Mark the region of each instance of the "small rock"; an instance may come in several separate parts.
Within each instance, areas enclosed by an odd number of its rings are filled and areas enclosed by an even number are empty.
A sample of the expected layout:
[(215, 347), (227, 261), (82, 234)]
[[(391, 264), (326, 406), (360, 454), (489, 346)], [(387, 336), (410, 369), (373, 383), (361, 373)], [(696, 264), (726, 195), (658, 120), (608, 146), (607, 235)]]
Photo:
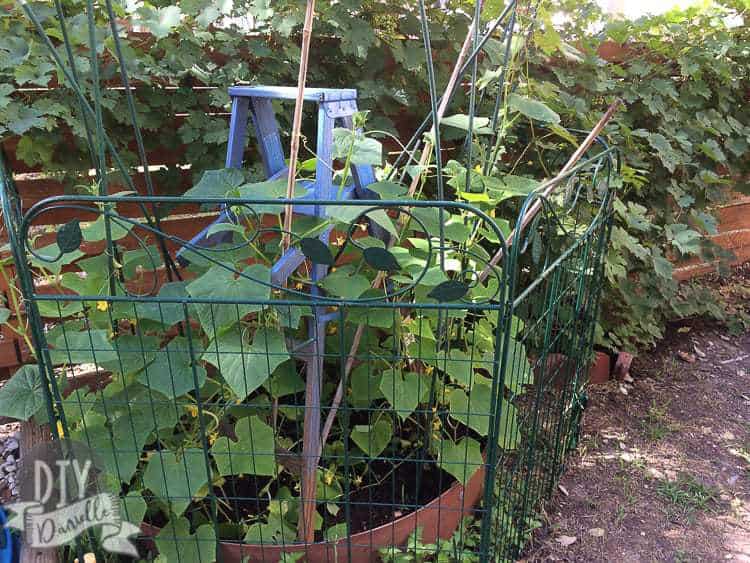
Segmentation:
[(648, 475), (656, 479), (662, 480), (666, 477), (664, 473), (658, 469), (657, 468), (649, 467), (647, 470)]
[(619, 384), (619, 392), (626, 396), (630, 393), (629, 392), (626, 386), (621, 384), (620, 386)]
[(6, 462), (10, 463), (14, 463), (16, 460), (14, 455), (12, 454), (8, 454), (5, 459), (6, 459)]
[(571, 545), (577, 541), (577, 537), (564, 535), (559, 536), (554, 540), (563, 546), (566, 547)]
[(695, 363), (697, 360), (695, 355), (691, 353), (682, 351), (678, 351), (677, 356), (683, 361), (687, 363)]
[(630, 384), (634, 383), (634, 379), (629, 375), (631, 374), (627, 373), (623, 376), (623, 381)]
[(606, 534), (605, 533), (604, 529), (600, 528), (593, 528), (588, 531), (588, 532), (591, 536), (596, 537), (602, 537)]
[(615, 378), (627, 381), (626, 378), (630, 378), (630, 382), (634, 381), (630, 377), (629, 372), (633, 359), (633, 355), (626, 352), (619, 352), (616, 359), (613, 371)]

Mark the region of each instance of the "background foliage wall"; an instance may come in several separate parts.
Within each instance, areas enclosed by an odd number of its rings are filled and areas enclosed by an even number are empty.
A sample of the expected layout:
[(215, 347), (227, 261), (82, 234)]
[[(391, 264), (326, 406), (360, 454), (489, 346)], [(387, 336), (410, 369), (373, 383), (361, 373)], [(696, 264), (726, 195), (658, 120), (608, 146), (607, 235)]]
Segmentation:
[[(623, 150), (622, 190), (616, 205), (618, 215), (607, 270), (609, 284), (600, 334), (601, 344), (629, 348), (656, 340), (667, 318), (721, 310), (698, 288), (672, 281), (672, 260), (697, 254), (706, 260), (721, 254), (704, 236), (715, 232), (716, 222), (709, 209), (744, 188), (750, 132), (749, 84), (750, 32), (747, 25), (728, 27), (724, 16), (743, 7), (723, 7), (631, 22), (606, 22), (593, 3), (559, 2), (545, 3), (528, 53), (530, 63), (522, 79), (522, 89), (558, 111), (564, 125), (590, 128), (613, 97), (620, 97), (627, 103), (606, 132)], [(182, 191), (187, 177), (222, 166), (227, 135), (227, 86), (234, 83), (295, 84), (304, 5), (297, 1), (188, 0), (176, 3), (153, 2), (119, 15), (141, 32), (127, 34), (126, 53), (137, 89), (139, 118), (149, 150), (163, 155), (159, 177), (161, 192)], [(368, 127), (399, 133), (403, 140), (429, 108), (416, 2), (393, 1), (347, 2), (319, 2), (309, 85), (358, 87), (361, 107), (372, 110)], [(71, 190), (81, 183), (89, 166), (83, 131), (61, 79), (17, 3), (0, 1), (0, 136), (26, 170), (52, 173)], [(450, 2), (448, 11), (433, 7), (430, 14), (439, 85), (445, 83), (466, 28), (471, 3)], [(105, 94), (105, 126), (133, 165), (136, 161), (116, 67), (108, 54), (112, 41), (103, 41), (103, 77), (113, 85)], [(64, 0), (69, 32), (76, 46), (75, 63), (82, 76), (89, 71), (82, 0)], [(34, 5), (48, 32), (59, 33), (51, 4)], [(606, 39), (626, 46), (604, 61), (596, 53)], [(485, 14), (497, 14), (498, 2), (487, 2)], [(553, 28), (553, 15), (564, 24)]]
[(531, 81), (536, 94), (559, 112), (566, 124), (592, 125), (614, 95), (622, 99), (626, 105), (607, 130), (610, 139), (623, 150), (623, 167), (619, 200), (615, 202), (617, 216), (607, 268), (609, 287), (602, 320), (608, 344), (627, 347), (652, 342), (662, 334), (665, 320), (705, 313), (723, 317), (713, 295), (698, 286), (679, 284), (672, 280), (672, 262), (698, 255), (704, 261), (726, 258), (726, 253), (706, 237), (716, 233), (717, 223), (712, 208), (748, 190), (750, 127), (750, 29), (743, 6), (720, 6), (702, 11), (696, 9), (633, 21), (607, 21), (592, 3), (571, 2), (561, 7), (566, 17), (558, 33), (547, 33), (538, 44)]

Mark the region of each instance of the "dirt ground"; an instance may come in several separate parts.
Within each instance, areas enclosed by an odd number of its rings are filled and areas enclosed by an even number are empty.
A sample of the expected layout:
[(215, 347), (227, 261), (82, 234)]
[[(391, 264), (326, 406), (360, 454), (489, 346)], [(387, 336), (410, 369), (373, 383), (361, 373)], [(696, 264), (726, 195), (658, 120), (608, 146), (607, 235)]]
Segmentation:
[[(562, 479), (557, 493), (547, 508), (544, 527), (537, 531), (523, 561), (606, 561), (627, 562), (750, 561), (750, 333), (731, 335), (725, 327), (695, 321), (671, 326), (666, 338), (653, 352), (635, 359), (630, 371), (632, 383), (611, 382), (591, 388), (589, 404), (584, 417), (583, 438)], [(750, 275), (738, 281), (740, 297), (750, 304)]]

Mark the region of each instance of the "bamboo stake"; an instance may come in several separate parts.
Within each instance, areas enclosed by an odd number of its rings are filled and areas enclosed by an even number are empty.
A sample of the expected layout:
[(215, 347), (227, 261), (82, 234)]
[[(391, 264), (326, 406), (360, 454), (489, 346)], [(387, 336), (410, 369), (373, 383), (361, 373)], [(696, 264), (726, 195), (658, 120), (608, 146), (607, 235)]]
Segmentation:
[[(548, 197), (565, 178), (565, 174), (577, 163), (593, 143), (596, 138), (613, 116), (623, 101), (617, 99), (610, 106), (584, 140), (578, 147), (557, 175), (553, 178), (542, 183), (537, 189), (543, 197)], [(540, 210), (542, 205), (538, 198), (525, 213), (518, 228), (520, 232), (524, 230)], [(502, 246), (491, 259), (488, 264), (478, 277), (478, 283), (484, 282), (493, 267), (497, 265), (504, 255)], [(508, 247), (510, 247), (515, 236), (517, 229), (513, 229), (506, 238)]]
[[(301, 486), (301, 509), (298, 522), (298, 540), (311, 544), (314, 540), (314, 518), (316, 503), (316, 487), (317, 459), (315, 455), (320, 449), (320, 393), (322, 366), (322, 352), (318, 347), (321, 338), (317, 334), (321, 327), (316, 319), (311, 322), (315, 322), (316, 345), (313, 355), (308, 362), (307, 377), (305, 393), (305, 414), (304, 419)], [(298, 85), (293, 122), (286, 198), (291, 200), (294, 196), (303, 106), (315, 5), (315, 0), (308, 0), (303, 28)], [(284, 251), (288, 250), (290, 243), (290, 234), (292, 229), (293, 207), (291, 203), (285, 205), (284, 230), (282, 237), (282, 247)]]
[[(303, 28), (297, 95), (296, 99), (291, 138), (288, 178), (286, 197), (290, 200), (294, 195), (294, 190), (296, 178), (296, 169), (298, 158), (304, 95), (307, 74), (315, 4), (315, 0), (308, 0)], [(282, 239), (282, 249), (287, 250), (290, 244), (290, 234), (292, 227), (292, 204), (288, 203), (285, 207), (284, 228)]]

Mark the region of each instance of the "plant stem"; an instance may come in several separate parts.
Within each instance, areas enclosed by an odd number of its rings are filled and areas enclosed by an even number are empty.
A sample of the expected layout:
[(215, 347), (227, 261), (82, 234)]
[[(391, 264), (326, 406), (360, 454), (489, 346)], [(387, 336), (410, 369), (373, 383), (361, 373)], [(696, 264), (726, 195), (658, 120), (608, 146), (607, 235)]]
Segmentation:
[[(609, 107), (598, 122), (555, 177), (543, 183), (537, 188), (543, 197), (549, 196), (565, 177), (567, 172), (580, 160), (584, 153), (588, 150), (604, 127), (612, 118), (623, 101), (616, 99)], [(541, 200), (537, 199), (522, 217), (518, 229), (513, 229), (506, 238), (506, 246), (510, 247), (517, 232), (525, 229), (542, 207)], [(488, 276), (492, 268), (496, 266), (505, 254), (502, 245), (478, 277), (478, 283), (482, 283)]]
[[(315, 0), (308, 0), (302, 34), (302, 40), (297, 92), (291, 137), (290, 157), (286, 198), (291, 199), (294, 193), (300, 138), (304, 93), (306, 81), (315, 4)], [(292, 229), (292, 206), (289, 202), (285, 207), (284, 232), (282, 239), (282, 247), (285, 252), (289, 248), (290, 240), (289, 233)]]
[[(437, 123), (433, 123), (433, 131), (439, 126), (439, 122), (442, 118), (450, 101), (450, 93), (453, 91), (453, 87), (460, 77), (460, 71), (467, 56), (473, 40), (474, 32), (474, 23), (470, 26), (447, 85), (440, 105), (437, 114)], [(433, 147), (429, 140), (425, 145), (421, 155), (416, 174), (413, 177), (409, 191), (413, 194), (420, 180), (428, 158), (431, 156)]]

